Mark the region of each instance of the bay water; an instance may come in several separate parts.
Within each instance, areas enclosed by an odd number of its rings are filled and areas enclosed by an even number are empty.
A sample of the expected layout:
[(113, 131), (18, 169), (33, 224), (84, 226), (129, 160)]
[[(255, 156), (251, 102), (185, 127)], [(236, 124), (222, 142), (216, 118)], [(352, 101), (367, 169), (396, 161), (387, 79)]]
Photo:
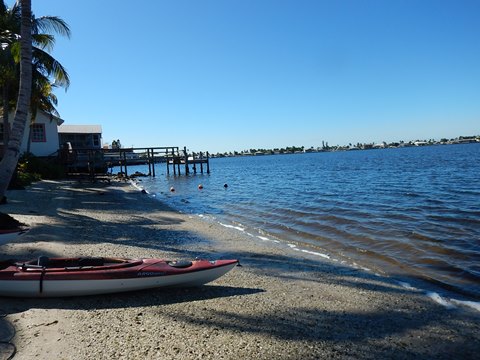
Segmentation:
[[(199, 215), (257, 237), (261, 240), (283, 243), (291, 247), (380, 273), (421, 280), (480, 300), (480, 144), (453, 145), (370, 150), (220, 158), (210, 159), (211, 174), (166, 175), (166, 164), (156, 164), (157, 177), (142, 178), (141, 187), (160, 200), (183, 212)], [(146, 165), (129, 168), (129, 172), (137, 171), (148, 173)]]

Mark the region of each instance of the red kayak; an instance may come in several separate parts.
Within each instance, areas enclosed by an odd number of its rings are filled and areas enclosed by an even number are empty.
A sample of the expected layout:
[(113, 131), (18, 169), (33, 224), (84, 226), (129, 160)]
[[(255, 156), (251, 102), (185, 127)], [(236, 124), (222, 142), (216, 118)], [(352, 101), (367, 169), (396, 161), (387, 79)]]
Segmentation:
[(158, 259), (124, 259), (102, 258), (49, 258), (42, 256), (35, 260), (29, 261), (0, 261), (0, 296), (31, 297), (57, 297), (91, 295), (131, 291), (163, 287), (185, 287), (198, 286), (212, 281), (227, 273), (238, 264), (238, 260), (219, 260), (169, 261)]

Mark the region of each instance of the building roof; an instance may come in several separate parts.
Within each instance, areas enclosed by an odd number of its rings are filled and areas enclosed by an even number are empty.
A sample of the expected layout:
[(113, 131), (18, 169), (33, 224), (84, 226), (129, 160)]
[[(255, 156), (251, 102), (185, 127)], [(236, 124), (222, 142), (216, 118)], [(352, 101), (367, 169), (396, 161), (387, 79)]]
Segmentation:
[[(51, 119), (56, 121), (58, 127), (64, 123), (64, 120), (52, 114), (50, 114), (42, 110), (39, 110), (37, 113), (37, 118), (38, 116), (38, 112), (42, 113), (43, 115), (47, 117), (51, 117)], [(11, 111), (9, 114), (9, 120), (12, 121), (13, 121), (14, 115), (14, 111)], [(0, 118), (3, 117), (3, 110), (4, 109), (0, 108)], [(29, 115), (29, 120), (31, 116), (30, 112), (29, 111), (28, 117)]]
[(62, 125), (58, 127), (58, 133), (61, 134), (101, 134), (102, 130), (101, 125)]

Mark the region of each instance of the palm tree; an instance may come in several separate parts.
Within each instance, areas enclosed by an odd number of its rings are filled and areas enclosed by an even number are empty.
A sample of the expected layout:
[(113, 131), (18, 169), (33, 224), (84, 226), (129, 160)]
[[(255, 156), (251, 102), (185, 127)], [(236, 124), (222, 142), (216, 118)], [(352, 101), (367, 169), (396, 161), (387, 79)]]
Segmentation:
[(32, 83), (32, 25), (31, 0), (20, 0), (21, 6), (21, 37), (20, 42), (21, 50), (20, 73), (20, 83), (17, 104), (11, 133), (7, 148), (0, 163), (0, 199), (4, 198), (8, 186), (17, 165), (20, 152), (21, 143), (27, 121), (28, 112), (29, 108)]
[(9, 136), (10, 125), (8, 120), (9, 114), (14, 108), (15, 99), (13, 98), (13, 94), (18, 94), (18, 84), (19, 72), (18, 65), (14, 61), (9, 47), (5, 47), (0, 50), (0, 83), (2, 103), (2, 109), (3, 113), (2, 116), (3, 122), (2, 120), (4, 135), (3, 139), (4, 143), (4, 148), (6, 149)]
[[(68, 74), (61, 64), (47, 52), (53, 48), (55, 41), (54, 36), (45, 32), (51, 31), (69, 37), (70, 33), (69, 27), (61, 18), (50, 16), (35, 18), (31, 12), (31, 0), (22, 0), (19, 7), (16, 3), (9, 11), (2, 0), (0, 7), (0, 23), (2, 50), (6, 58), (10, 55), (10, 64), (20, 64), (20, 71), (13, 65), (9, 74), (20, 75), (20, 88), (18, 94), (17, 108), (15, 114), (13, 128), (9, 131), (8, 117), (10, 100), (9, 87), (3, 84), (11, 84), (4, 81), (0, 83), (3, 88), (4, 122), (4, 142), (6, 146), (3, 158), (0, 164), (0, 199), (3, 198), (18, 161), (20, 146), (28, 119), (26, 118), (29, 109), (31, 114), (31, 125), (35, 119), (37, 111), (42, 110), (52, 115), (59, 116), (56, 108), (57, 100), (52, 91), (54, 87), (62, 87), (67, 89), (70, 83)], [(30, 82), (28, 89), (29, 102), (25, 103), (25, 99), (27, 87), (25, 83), (28, 77)], [(7, 78), (7, 72), (0, 68), (2, 80)], [(27, 56), (26, 51), (30, 60), (28, 70), (25, 61)], [(24, 35), (26, 27), (29, 31), (28, 37)], [(12, 84), (19, 84), (14, 80)], [(29, 43), (27, 51), (27, 42)]]
[[(61, 18), (53, 16), (45, 16), (38, 18), (32, 17), (33, 65), (32, 74), (33, 78), (32, 89), (32, 96), (30, 110), (31, 118), (30, 129), (34, 122), (38, 110), (42, 110), (52, 115), (58, 116), (59, 115), (55, 107), (57, 103), (56, 98), (51, 91), (54, 87), (62, 87), (66, 90), (70, 83), (68, 74), (64, 67), (47, 52), (53, 48), (55, 41), (54, 35), (40, 32), (54, 32), (61, 35), (70, 37), (70, 30), (67, 24)], [(15, 64), (20, 61), (20, 51), (18, 37), (15, 33), (19, 28), (19, 15), (18, 6), (14, 5), (9, 11), (3, 4), (3, 24), (10, 27), (3, 39), (2, 43), (6, 45), (6, 56), (11, 55), (14, 60), (9, 62)], [(3, 98), (4, 108), (4, 129), (6, 129), (4, 136), (4, 144), (8, 143), (8, 111), (7, 111), (9, 100), (8, 86), (4, 86)], [(27, 145), (28, 151), (30, 144), (30, 137)], [(50, 85), (50, 78), (55, 82)]]
[(13, 57), (11, 45), (18, 40), (17, 37), (20, 31), (21, 16), (20, 7), (15, 6), (8, 10), (3, 1), (0, 4), (0, 41), (1, 45), (0, 50), (0, 86), (2, 89), (2, 95), (3, 104), (2, 108), (3, 112), (3, 129), (4, 135), (3, 139), (5, 151), (8, 142), (10, 126), (8, 120), (8, 116), (14, 105), (13, 93), (18, 94), (19, 67), (15, 62)]
[[(39, 48), (33, 47), (32, 82), (32, 90), (30, 108), (30, 118), (28, 142), (26, 153), (30, 152), (32, 130), (38, 111), (42, 111), (50, 115), (50, 119), (52, 122), (55, 116), (60, 116), (56, 108), (57, 104), (57, 98), (53, 92), (53, 88), (62, 87), (66, 90), (70, 84), (70, 82), (68, 74), (61, 64), (49, 54)], [(54, 77), (54, 82), (50, 82), (50, 77)]]
[(53, 88), (57, 86), (51, 83), (48, 77), (42, 75), (42, 74), (35, 70), (35, 66), (33, 63), (32, 75), (33, 79), (32, 84), (32, 91), (30, 103), (30, 116), (28, 140), (27, 144), (26, 153), (30, 153), (31, 140), (33, 128), (38, 111), (40, 110), (50, 115), (50, 121), (53, 121), (54, 116), (60, 116), (56, 108), (58, 102), (56, 97), (53, 92)]

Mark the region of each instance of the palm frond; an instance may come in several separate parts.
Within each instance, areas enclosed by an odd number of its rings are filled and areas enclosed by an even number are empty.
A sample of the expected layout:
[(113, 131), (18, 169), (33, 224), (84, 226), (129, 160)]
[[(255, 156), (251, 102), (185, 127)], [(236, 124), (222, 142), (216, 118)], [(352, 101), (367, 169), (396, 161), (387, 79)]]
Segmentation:
[(62, 18), (55, 16), (43, 16), (39, 18), (35, 18), (32, 25), (32, 29), (34, 34), (42, 32), (47, 33), (54, 33), (70, 38), (71, 34), (70, 28), (66, 22)]
[(21, 14), (20, 7), (16, 6), (16, 3), (11, 9), (7, 9), (4, 3), (3, 4), (4, 7), (0, 9), (0, 36), (2, 43), (5, 42), (9, 43), (18, 40), (20, 32)]
[(14, 62), (18, 64), (20, 61), (20, 42), (16, 41), (9, 45), (10, 52), (14, 61)]
[(51, 55), (39, 48), (33, 48), (33, 64), (37, 70), (42, 72), (48, 76), (53, 78), (55, 85), (63, 88), (68, 89), (70, 83), (70, 79), (67, 70), (55, 59)]
[[(48, 53), (55, 47), (55, 35), (70, 37), (70, 28), (64, 20), (55, 16), (45, 16), (37, 18), (32, 14), (32, 41), (33, 45), (32, 52), (32, 76), (31, 111), (32, 115), (41, 110), (53, 116), (59, 116), (56, 107), (59, 99), (52, 92), (58, 87), (62, 87), (66, 90), (70, 84), (70, 78), (65, 68)], [(18, 92), (20, 51), (21, 9), (17, 2), (9, 10), (3, 0), (0, 4), (0, 86), (10, 85), (12, 92)], [(8, 99), (2, 99), (2, 102), (11, 101)]]
[(32, 90), (30, 106), (30, 111), (32, 115), (32, 123), (36, 117), (36, 113), (40, 110), (54, 116), (60, 116), (56, 108), (58, 100), (53, 91), (56, 86), (50, 82), (49, 78), (38, 72), (34, 72), (32, 79)]
[(55, 44), (55, 39), (53, 35), (49, 34), (33, 34), (32, 37), (33, 44), (36, 46), (46, 50), (49, 51), (53, 50), (53, 48)]

